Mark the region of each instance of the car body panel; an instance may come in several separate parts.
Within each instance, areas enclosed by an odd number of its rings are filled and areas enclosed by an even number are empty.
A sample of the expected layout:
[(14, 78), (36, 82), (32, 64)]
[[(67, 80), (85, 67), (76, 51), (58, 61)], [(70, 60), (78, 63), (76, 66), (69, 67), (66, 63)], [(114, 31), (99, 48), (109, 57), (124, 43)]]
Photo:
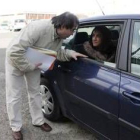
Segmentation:
[(7, 23), (4, 23), (0, 24), (0, 30), (9, 30), (9, 25)]
[(124, 140), (125, 139), (130, 140), (134, 139), (135, 140), (139, 140), (140, 138), (140, 133), (139, 135), (140, 129), (140, 120), (139, 122), (140, 114), (140, 87), (140, 79), (133, 76), (129, 75), (125, 73), (122, 73), (121, 76), (120, 92), (119, 96), (120, 100), (120, 109), (119, 120), (121, 125), (120, 126), (120, 139)]
[[(64, 91), (64, 96), (67, 103), (68, 108), (72, 115), (78, 120), (85, 124), (85, 123), (90, 127), (95, 130), (99, 133), (100, 132), (104, 135), (109, 138), (118, 139), (118, 134), (115, 132), (118, 131), (118, 126), (117, 122), (118, 114), (118, 96), (119, 86), (120, 76), (120, 72), (107, 68), (105, 68), (93, 62), (91, 62), (86, 59), (82, 59), (77, 62), (69, 63), (67, 63), (67, 67), (65, 65), (65, 67), (61, 65), (62, 74), (59, 73), (61, 75), (61, 81), (64, 81), (64, 86), (60, 88), (65, 90)], [(64, 72), (66, 69), (70, 71)], [(112, 133), (109, 132), (113, 129)], [(64, 78), (63, 80), (62, 78), (63, 76)], [(108, 128), (105, 127), (108, 126)]]
[[(113, 64), (106, 65), (105, 63), (98, 62), (89, 58), (81, 58), (76, 61), (72, 60), (69, 62), (62, 62), (56, 61), (54, 69), (51, 72), (53, 76), (49, 78), (52, 84), (57, 96), (64, 115), (65, 116), (84, 126), (101, 137), (101, 139), (122, 140), (140, 140), (140, 120), (139, 122), (140, 114), (140, 76), (131, 73), (131, 44), (132, 38), (133, 20), (140, 20), (140, 15), (120, 15), (118, 16), (104, 16), (80, 20), (80, 26), (104, 24), (116, 22), (118, 23), (122, 22), (122, 30), (119, 37), (119, 41), (117, 47), (116, 62), (113, 68), (111, 65)], [(46, 76), (46, 78), (51, 76)]]
[(10, 30), (13, 31), (17, 31), (23, 29), (27, 24), (25, 20), (23, 19), (17, 19), (13, 21), (10, 26)]
[(114, 20), (126, 20), (131, 19), (129, 20), (133, 19), (137, 20), (135, 19), (140, 19), (140, 14), (123, 14), (125, 15), (121, 14), (123, 15), (112, 15), (100, 16), (96, 16), (89, 18), (82, 19), (80, 20), (80, 24), (84, 23), (85, 22), (97, 21), (97, 20), (101, 21), (110, 20), (116, 21)]

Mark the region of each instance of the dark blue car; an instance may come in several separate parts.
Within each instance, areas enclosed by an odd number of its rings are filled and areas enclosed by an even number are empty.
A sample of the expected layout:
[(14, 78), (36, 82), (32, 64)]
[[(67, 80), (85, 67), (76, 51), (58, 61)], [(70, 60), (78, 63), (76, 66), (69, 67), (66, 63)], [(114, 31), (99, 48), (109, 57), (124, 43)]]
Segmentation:
[(88, 129), (95, 134), (99, 139), (112, 140), (140, 140), (140, 15), (114, 15), (112, 16), (107, 16), (95, 17), (87, 19), (81, 20), (78, 28), (74, 35), (68, 40), (64, 41), (64, 46), (72, 49), (77, 51), (79, 50), (79, 46), (89, 39), (92, 31), (95, 27), (101, 25), (107, 27), (111, 32), (111, 38), (112, 42), (116, 48), (115, 61), (113, 62), (102, 61), (98, 61), (89, 57), (87, 58), (80, 58), (76, 61), (72, 60), (69, 62), (62, 62), (56, 61), (55, 65), (53, 70), (42, 73), (41, 80), (41, 88), (43, 112), (47, 118), (52, 121), (56, 121), (62, 118), (62, 116), (69, 118), (75, 122), (78, 123)]

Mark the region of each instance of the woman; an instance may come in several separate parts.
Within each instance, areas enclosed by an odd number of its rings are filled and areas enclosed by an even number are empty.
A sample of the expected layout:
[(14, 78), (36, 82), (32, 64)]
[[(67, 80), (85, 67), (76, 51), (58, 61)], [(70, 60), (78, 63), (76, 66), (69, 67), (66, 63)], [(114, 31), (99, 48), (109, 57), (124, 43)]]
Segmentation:
[(104, 61), (115, 62), (115, 54), (116, 50), (114, 46), (111, 41), (111, 33), (109, 29), (104, 26), (96, 26), (92, 32), (91, 36), (90, 37), (89, 42), (85, 42), (83, 45), (83, 50), (85, 54), (89, 56), (89, 57), (99, 61)]

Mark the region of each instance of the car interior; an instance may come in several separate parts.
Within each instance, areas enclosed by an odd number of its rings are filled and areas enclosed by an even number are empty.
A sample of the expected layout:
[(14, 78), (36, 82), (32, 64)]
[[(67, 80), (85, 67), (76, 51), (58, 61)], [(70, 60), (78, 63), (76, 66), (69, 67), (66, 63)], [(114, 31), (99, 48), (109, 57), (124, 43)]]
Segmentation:
[[(75, 45), (77, 46), (78, 44), (78, 46), (89, 40), (89, 36), (87, 32), (78, 32), (75, 37), (74, 44)], [(116, 30), (111, 30), (111, 39), (113, 44), (117, 47), (119, 36), (119, 32)]]
[[(81, 53), (83, 53), (81, 50), (82, 47), (84, 42), (88, 41), (90, 37), (90, 34), (92, 34), (85, 31), (81, 31), (83, 32), (77, 32), (75, 38), (70, 41), (71, 45), (73, 42), (73, 49), (78, 52)], [(111, 33), (111, 39), (113, 46), (114, 44), (114, 49), (118, 50), (117, 49), (117, 48), (119, 37), (120, 28), (116, 27), (118, 28), (114, 27), (116, 29), (110, 29)], [(113, 68), (115, 66), (114, 64)], [(93, 31), (93, 28), (92, 29)]]

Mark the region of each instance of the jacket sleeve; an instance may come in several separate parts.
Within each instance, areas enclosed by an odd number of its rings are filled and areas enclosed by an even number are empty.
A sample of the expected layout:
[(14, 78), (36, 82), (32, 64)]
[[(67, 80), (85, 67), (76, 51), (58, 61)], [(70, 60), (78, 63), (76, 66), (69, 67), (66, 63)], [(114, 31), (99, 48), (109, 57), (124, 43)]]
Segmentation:
[(33, 25), (31, 25), (33, 24), (29, 25), (22, 31), (21, 32), (19, 36), (13, 41), (12, 46), (10, 50), (9, 55), (10, 59), (15, 67), (19, 69), (20, 71), (25, 72), (31, 71), (35, 69), (35, 65), (28, 62), (29, 61), (25, 58), (25, 54), (28, 48), (28, 47), (32, 47), (39, 38), (39, 33)]
[(57, 55), (57, 57), (56, 58), (60, 61), (70, 61), (71, 60), (71, 56), (73, 55), (71, 55), (74, 51), (69, 49), (65, 49), (63, 46), (58, 50)]

